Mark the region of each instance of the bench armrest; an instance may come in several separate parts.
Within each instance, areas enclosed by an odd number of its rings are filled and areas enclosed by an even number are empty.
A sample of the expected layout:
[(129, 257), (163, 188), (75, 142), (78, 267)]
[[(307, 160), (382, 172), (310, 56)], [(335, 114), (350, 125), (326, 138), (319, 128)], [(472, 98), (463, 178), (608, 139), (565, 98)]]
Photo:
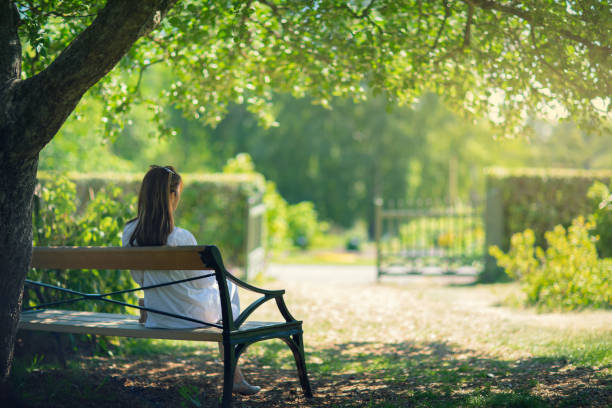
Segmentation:
[(235, 329), (239, 328), (254, 311), (260, 306), (271, 299), (275, 299), (280, 312), (287, 322), (297, 321), (289, 312), (284, 301), (283, 297), (285, 290), (268, 290), (256, 287), (241, 280), (228, 272), (224, 265), (219, 249), (215, 245), (206, 246), (200, 254), (202, 259), (205, 264), (214, 268), (216, 272), (221, 273), (225, 278), (230, 280), (240, 287), (263, 295), (248, 306), (235, 320), (233, 324)]
[(232, 281), (238, 286), (243, 288), (260, 294), (267, 295), (274, 297), (281, 296), (286, 292), (283, 289), (279, 290), (269, 290), (256, 287), (245, 282), (236, 277), (229, 272), (226, 271), (226, 278)]

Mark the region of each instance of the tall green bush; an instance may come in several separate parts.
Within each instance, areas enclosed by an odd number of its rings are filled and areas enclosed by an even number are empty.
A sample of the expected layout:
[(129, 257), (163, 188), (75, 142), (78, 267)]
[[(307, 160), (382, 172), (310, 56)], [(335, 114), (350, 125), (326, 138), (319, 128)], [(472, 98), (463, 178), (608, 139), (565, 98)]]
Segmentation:
[(612, 194), (609, 187), (600, 182), (595, 182), (588, 192), (588, 196), (591, 202), (593, 212), (592, 217), (595, 224), (592, 233), (598, 238), (597, 243), (597, 249), (600, 256), (607, 258), (612, 257)]
[(292, 244), (289, 240), (288, 212), (289, 205), (283, 197), (278, 192), (276, 185), (273, 181), (266, 181), (266, 190), (263, 199), (266, 206), (266, 244), (269, 249), (279, 249), (286, 248)]
[(585, 222), (584, 217), (577, 217), (567, 229), (560, 225), (545, 233), (546, 249), (536, 245), (535, 232), (530, 229), (514, 234), (511, 239), (510, 249), (506, 254), (497, 246), (490, 247), (490, 252), (497, 260), (498, 264), (503, 267), (509, 276), (520, 281), (528, 303), (547, 309), (555, 309), (568, 310), (588, 307), (599, 308), (612, 308), (612, 259), (598, 257), (595, 243), (596, 239), (589, 232), (596, 226), (591, 222)]
[(320, 231), (320, 224), (317, 218), (317, 213), (312, 202), (303, 201), (299, 203), (289, 206), (287, 213), (288, 226), (290, 239), (295, 246), (304, 249), (310, 246), (315, 236)]

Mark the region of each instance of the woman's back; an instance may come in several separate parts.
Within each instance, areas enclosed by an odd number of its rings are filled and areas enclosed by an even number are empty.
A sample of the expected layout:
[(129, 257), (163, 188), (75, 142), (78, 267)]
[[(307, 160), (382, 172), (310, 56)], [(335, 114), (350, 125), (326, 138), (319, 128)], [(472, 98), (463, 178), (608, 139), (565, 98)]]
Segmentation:
[[(164, 311), (170, 313), (181, 315), (211, 323), (215, 323), (221, 320), (221, 312), (220, 301), (217, 283), (214, 276), (166, 286), (145, 291), (145, 307)], [(141, 286), (147, 286), (201, 276), (211, 271), (190, 271), (179, 270), (167, 271), (151, 270), (149, 271), (132, 271), (132, 277)], [(170, 328), (191, 328), (201, 326), (197, 323), (150, 312), (145, 323), (145, 327)], [(176, 226), (168, 236), (167, 245), (172, 246), (197, 245), (195, 237), (188, 231)], [(136, 221), (132, 221), (125, 226), (122, 237), (122, 246), (129, 246), (130, 239), (136, 227)], [(239, 315), (239, 305), (232, 303), (234, 316)]]

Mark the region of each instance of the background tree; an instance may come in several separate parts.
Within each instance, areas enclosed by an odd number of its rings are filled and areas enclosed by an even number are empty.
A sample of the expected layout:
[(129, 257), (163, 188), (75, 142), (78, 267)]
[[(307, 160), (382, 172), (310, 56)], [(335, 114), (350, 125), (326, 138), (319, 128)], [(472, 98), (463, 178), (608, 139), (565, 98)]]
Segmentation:
[(275, 181), (280, 192), (291, 204), (306, 200), (315, 202), (319, 215), (343, 227), (349, 227), (358, 219), (366, 219), (375, 194), (398, 199), (406, 195), (406, 176), (411, 157), (417, 153), (420, 145), (413, 136), (414, 132), (410, 128), (412, 111), (406, 108), (387, 113), (385, 99), (375, 98), (358, 104), (346, 99), (331, 99), (332, 110), (313, 104), (309, 98), (295, 99), (288, 96), (274, 98), (277, 109), (276, 117), (282, 125), (274, 128), (264, 129), (259, 126), (254, 117), (239, 106), (231, 108), (226, 118), (214, 129), (210, 130), (208, 149), (220, 159), (246, 151), (253, 157), (258, 169), (268, 178)]
[[(342, 227), (351, 227), (356, 220), (372, 221), (372, 203), (376, 193), (390, 201), (414, 202), (420, 200), (439, 202), (448, 199), (459, 201), (482, 198), (485, 178), (483, 169), (492, 166), (515, 167), (543, 167), (608, 168), (612, 162), (612, 138), (589, 134), (569, 122), (553, 126), (543, 122), (534, 122), (535, 131), (533, 137), (495, 140), (491, 129), (484, 123), (473, 124), (446, 109), (436, 95), (429, 93), (422, 96), (417, 104), (389, 109), (384, 98), (369, 97), (367, 101), (355, 103), (345, 98), (330, 99), (331, 110), (311, 103), (309, 98), (296, 99), (288, 95), (274, 95), (275, 116), (280, 126), (265, 128), (258, 125), (256, 116), (247, 111), (243, 105), (230, 105), (226, 116), (216, 127), (202, 126), (198, 119), (185, 117), (180, 110), (170, 109), (167, 125), (177, 131), (176, 137), (156, 139), (147, 136), (152, 127), (139, 109), (130, 116), (133, 120), (111, 146), (114, 154), (106, 153), (108, 169), (115, 169), (119, 157), (128, 160), (135, 172), (151, 163), (180, 162), (182, 170), (190, 172), (220, 171), (227, 160), (242, 152), (250, 153), (258, 170), (275, 183), (282, 194), (291, 204), (306, 200), (315, 202), (319, 215), (327, 221)], [(62, 131), (59, 147), (53, 150), (52, 161), (45, 159), (42, 165), (51, 170), (63, 162), (63, 170), (69, 170), (83, 151), (77, 147), (84, 134), (67, 135)], [(79, 164), (87, 171), (91, 170), (92, 158)], [(88, 140), (100, 140), (96, 132), (89, 134)], [(148, 75), (163, 75), (160, 71)], [(44, 157), (52, 153), (45, 150)]]
[(68, 0), (61, 2), (0, 0), (0, 174), (0, 223), (3, 227), (0, 261), (0, 375), (3, 383), (9, 372), (23, 285), (31, 254), (31, 205), (39, 151), (51, 140), (88, 90), (103, 100), (107, 130), (112, 135), (122, 127), (121, 114), (128, 111), (133, 102), (148, 102), (159, 118), (163, 117), (157, 101), (142, 101), (138, 91), (143, 72), (152, 65), (165, 61), (179, 79), (159, 98), (173, 101), (184, 111), (213, 123), (220, 122), (229, 102), (246, 103), (264, 124), (273, 122), (272, 92), (277, 90), (298, 95), (308, 94), (324, 106), (334, 96), (349, 96), (362, 100), (367, 90), (383, 93), (388, 99), (409, 102), (430, 88), (443, 96), (451, 106), (475, 113), (491, 113), (510, 130), (522, 125), (524, 114), (544, 109), (554, 99), (584, 126), (596, 126), (609, 110), (611, 31), (612, 19), (608, 2), (592, 1), (555, 2), (536, 0), (510, 4), (485, 0), (423, 2), (418, 0), (342, 1), (333, 0), (278, 2), (273, 0), (209, 1), (184, 0), (175, 8), (173, 0), (111, 1)]

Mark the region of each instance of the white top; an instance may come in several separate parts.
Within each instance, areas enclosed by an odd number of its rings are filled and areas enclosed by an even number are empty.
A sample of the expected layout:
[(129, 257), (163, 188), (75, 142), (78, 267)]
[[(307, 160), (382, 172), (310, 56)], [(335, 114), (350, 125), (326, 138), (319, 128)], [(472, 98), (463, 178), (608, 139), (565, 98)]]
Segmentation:
[[(145, 307), (159, 310), (200, 320), (205, 322), (216, 323), (222, 319), (218, 286), (215, 277), (211, 277), (145, 290)], [(130, 273), (139, 286), (147, 286), (205, 275), (214, 272), (209, 270), (173, 270), (169, 271), (159, 270), (134, 270)], [(201, 327), (201, 324), (148, 311), (145, 326), (152, 328), (188, 328)], [(197, 245), (195, 237), (188, 231), (179, 227), (175, 227), (168, 237), (167, 246), (178, 246)], [(240, 310), (237, 287), (232, 282), (227, 281), (231, 300), (233, 317), (237, 318)], [(135, 221), (127, 224), (124, 229), (122, 236), (122, 245), (127, 246), (137, 223)]]

